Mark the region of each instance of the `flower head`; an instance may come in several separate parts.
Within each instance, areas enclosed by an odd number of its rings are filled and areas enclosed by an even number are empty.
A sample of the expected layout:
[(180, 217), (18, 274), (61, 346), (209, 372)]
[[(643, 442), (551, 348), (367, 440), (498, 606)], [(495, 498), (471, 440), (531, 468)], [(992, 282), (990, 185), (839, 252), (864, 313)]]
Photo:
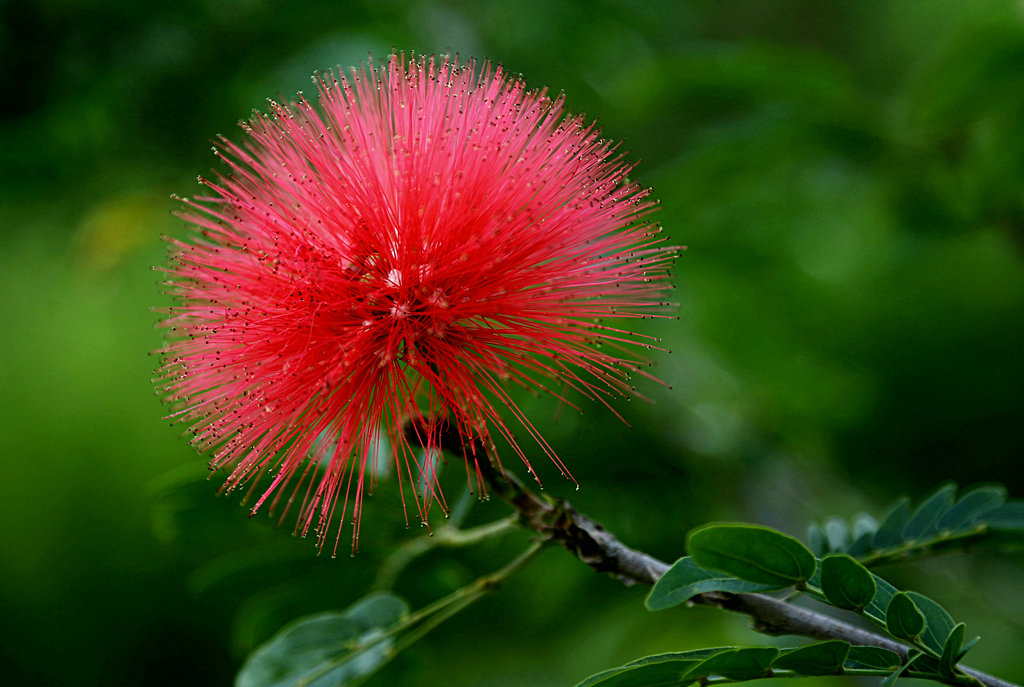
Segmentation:
[(498, 461), (493, 436), (501, 435), (525, 463), (511, 428), (520, 424), (565, 473), (565, 468), (507, 393), (509, 383), (539, 389), (571, 403), (572, 393), (603, 401), (633, 393), (629, 376), (647, 364), (634, 351), (652, 341), (609, 323), (650, 316), (662, 303), (674, 254), (647, 216), (655, 205), (645, 190), (626, 178), (631, 167), (584, 117), (564, 115), (561, 97), (552, 99), (489, 65), (393, 54), (386, 64), (315, 76), (319, 102), (275, 103), (243, 124), (243, 143), (221, 138), (216, 151), (228, 168), (217, 180), (199, 179), (212, 195), (187, 200), (183, 216), (198, 229), (188, 242), (175, 241), (168, 282), (176, 301), (164, 325), (170, 332), (159, 374), (176, 419), (189, 425), (198, 449), (212, 453), (211, 468), (227, 468), (226, 489), (259, 485), (253, 513), (264, 505), (296, 513), (302, 535), (314, 526), (322, 547), (332, 522), (359, 521), (362, 496), (372, 487), (374, 467), (392, 460), (421, 519), (442, 496), (436, 485), (434, 462), (413, 448), (401, 426), (411, 417), (439, 419), (421, 425), (415, 442), (430, 450), (452, 429), (465, 441), (467, 468), (479, 478), (479, 460)]

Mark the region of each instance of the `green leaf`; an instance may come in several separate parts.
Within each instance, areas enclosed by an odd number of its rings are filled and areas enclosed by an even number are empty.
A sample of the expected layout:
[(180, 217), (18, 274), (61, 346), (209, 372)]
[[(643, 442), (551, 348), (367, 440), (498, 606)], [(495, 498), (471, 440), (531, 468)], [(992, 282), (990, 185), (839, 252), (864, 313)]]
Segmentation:
[(892, 599), (899, 591), (891, 584), (876, 575), (872, 575), (876, 586), (876, 594), (870, 603), (864, 609), (864, 614), (871, 618), (880, 624), (885, 625), (886, 612)]
[(974, 525), (987, 525), (987, 536), (988, 542), (1006, 549), (1019, 549), (1024, 543), (1024, 501), (1014, 501), (997, 507), (981, 515)]
[(739, 593), (767, 591), (789, 586), (789, 582), (783, 585), (767, 585), (745, 581), (722, 573), (705, 570), (696, 564), (691, 557), (684, 557), (676, 562), (655, 584), (645, 601), (646, 608), (653, 611), (665, 609), (683, 603), (698, 594), (715, 591)]
[(872, 544), (874, 549), (884, 549), (902, 542), (902, 533), (906, 524), (909, 520), (911, 512), (910, 499), (903, 497), (892, 506), (875, 533)]
[(771, 665), (772, 670), (790, 670), (801, 675), (829, 675), (841, 673), (851, 647), (850, 643), (840, 640), (830, 640), (793, 649), (784, 650), (781, 654)]
[[(644, 665), (630, 666), (622, 666), (604, 671), (591, 676), (579, 684), (578, 687), (649, 687), (672, 686), (688, 684), (684, 679), (687, 672), (701, 662), (697, 660), (673, 659), (665, 659), (660, 661), (653, 660)], [(658, 657), (647, 657), (653, 659)]]
[(874, 533), (873, 531), (871, 532), (866, 532), (856, 538), (854, 542), (849, 547), (846, 552), (851, 556), (855, 558), (861, 557), (871, 550)]
[(922, 673), (926, 675), (936, 675), (939, 671), (939, 658), (931, 656), (919, 649), (918, 650), (919, 654), (914, 661), (909, 667), (905, 675), (909, 677), (916, 673)]
[(899, 592), (890, 601), (885, 618), (886, 628), (889, 633), (896, 637), (909, 640), (916, 641), (924, 630), (926, 622), (924, 614), (920, 611), (907, 593)]
[(1001, 486), (986, 486), (976, 488), (961, 495), (957, 503), (941, 517), (936, 524), (937, 530), (941, 532), (953, 532), (971, 523), (976, 517), (994, 509), (1004, 503), (1006, 498), (1006, 490)]
[(900, 656), (896, 653), (884, 648), (869, 646), (856, 646), (851, 646), (846, 661), (847, 668), (862, 668), (886, 670), (897, 670), (902, 662)]
[(904, 540), (913, 541), (921, 538), (935, 531), (935, 523), (952, 507), (957, 488), (956, 484), (950, 483), (941, 487), (924, 501), (918, 508), (903, 529), (902, 536)]
[(953, 676), (956, 671), (956, 664), (959, 658), (961, 649), (966, 631), (966, 627), (964, 623), (958, 623), (950, 633), (943, 647), (940, 659), (939, 666), (940, 673), (947, 676)]
[(956, 662), (960, 662), (966, 654), (981, 638), (980, 636), (975, 636), (970, 640), (963, 644), (962, 648), (961, 648), (956, 657)]
[(694, 668), (715, 654), (734, 650), (734, 647), (718, 647), (691, 651), (660, 654), (644, 657), (621, 666), (600, 672), (579, 683), (576, 687), (659, 687), (665, 685), (683, 685), (696, 680), (684, 680), (685, 676)]
[(703, 568), (722, 571), (740, 579), (755, 583), (779, 586), (802, 585), (815, 573), (816, 560), (810, 550), (796, 539), (769, 528), (743, 524), (726, 524), (708, 525), (691, 531), (687, 537), (687, 550), (697, 564)]
[(871, 516), (860, 512), (855, 518), (853, 523), (852, 542), (844, 552), (855, 558), (865, 553), (871, 549), (873, 538), (880, 524)]
[(811, 549), (821, 555), (828, 553), (846, 553), (869, 567), (894, 561), (982, 545), (994, 546), (1006, 550), (1014, 550), (1024, 547), (1024, 501), (1006, 501), (1006, 489), (997, 485), (982, 486), (966, 491), (959, 499), (955, 499), (956, 485), (951, 483), (938, 488), (914, 510), (906, 497), (894, 503), (880, 525), (867, 515), (859, 514), (850, 525), (837, 518), (828, 518), (823, 526), (812, 524), (808, 530)]
[(947, 641), (956, 624), (948, 612), (933, 600), (916, 592), (905, 592), (926, 619), (926, 628), (920, 639), (922, 643), (932, 651), (936, 657), (940, 656)]
[(862, 565), (848, 555), (836, 554), (825, 557), (820, 563), (821, 575), (821, 588), (826, 597), (833, 606), (859, 611), (868, 606), (875, 596), (877, 588), (873, 575)]
[(828, 550), (832, 552), (845, 551), (851, 542), (849, 526), (843, 519), (836, 517), (831, 517), (825, 521), (825, 533), (828, 545)]
[(821, 527), (815, 523), (811, 523), (808, 527), (807, 536), (809, 548), (815, 556), (821, 556), (828, 553), (828, 548), (825, 534)]
[(880, 685), (882, 687), (891, 687), (895, 681), (905, 671), (913, 665), (916, 660), (922, 655), (920, 651), (913, 650), (908, 655), (908, 661), (899, 667), (892, 673), (881, 680)]
[(853, 538), (856, 540), (866, 536), (873, 536), (880, 524), (870, 515), (865, 513), (860, 513), (854, 518), (853, 533)]
[(1024, 502), (1020, 501), (1014, 501), (997, 507), (983, 514), (982, 520), (994, 527), (1006, 529), (1019, 529), (1024, 528)]
[(769, 667), (780, 654), (779, 649), (772, 647), (751, 647), (734, 649), (716, 654), (702, 662), (691, 670), (685, 677), (687, 681), (705, 678), (711, 675), (719, 675), (734, 680), (749, 680), (767, 676)]
[(236, 678), (235, 687), (338, 687), (351, 684), (373, 673), (389, 659), (392, 645), (391, 638), (383, 638), (383, 631), (398, 622), (409, 611), (404, 601), (390, 594), (380, 593), (365, 597), (342, 612), (326, 612), (302, 618), (286, 626), (250, 654)]

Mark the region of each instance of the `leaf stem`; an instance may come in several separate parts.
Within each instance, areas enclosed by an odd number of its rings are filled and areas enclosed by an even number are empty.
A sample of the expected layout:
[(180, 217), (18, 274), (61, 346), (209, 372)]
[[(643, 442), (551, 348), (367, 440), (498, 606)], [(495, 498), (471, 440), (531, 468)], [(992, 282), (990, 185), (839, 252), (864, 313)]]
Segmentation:
[(471, 603), (487, 592), (498, 588), (507, 579), (523, 568), (538, 555), (545, 545), (545, 541), (538, 541), (533, 543), (518, 556), (500, 569), (480, 577), (469, 584), (454, 591), (448, 595), (431, 603), (424, 607), (407, 615), (388, 633), (393, 634), (428, 618), (432, 615), (441, 612), (448, 606), (458, 604), (468, 598)]
[[(510, 577), (528, 565), (544, 548), (546, 541), (535, 541), (514, 559), (500, 569), (482, 576), (442, 598), (406, 615), (393, 625), (385, 629), (357, 649), (363, 651), (372, 648), (391, 638), (395, 638), (394, 644), (384, 648), (385, 659), (376, 667), (382, 667), (402, 651), (423, 637), (436, 627), (489, 592), (498, 588)], [(355, 651), (340, 656), (337, 660), (325, 662), (318, 671), (304, 677), (307, 685), (354, 658)], [(368, 673), (351, 684), (358, 684), (368, 677)]]
[(402, 620), (397, 631), (419, 625), (397, 640), (394, 649), (396, 653), (403, 650), (420, 639), (446, 620), (470, 605), (489, 592), (497, 589), (510, 577), (526, 566), (542, 551), (545, 543), (540, 541), (534, 543), (504, 567), (486, 575), (417, 611), (410, 614)]

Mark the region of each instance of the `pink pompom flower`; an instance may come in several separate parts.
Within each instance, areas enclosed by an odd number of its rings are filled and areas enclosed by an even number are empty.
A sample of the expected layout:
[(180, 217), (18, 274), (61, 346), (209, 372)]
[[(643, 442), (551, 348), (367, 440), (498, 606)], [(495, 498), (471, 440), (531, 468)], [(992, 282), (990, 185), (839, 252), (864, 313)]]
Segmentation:
[[(228, 167), (216, 180), (199, 179), (211, 194), (184, 201), (183, 217), (197, 229), (188, 241), (174, 241), (167, 283), (176, 301), (163, 325), (169, 332), (157, 381), (173, 409), (172, 419), (188, 424), (198, 449), (211, 454), (210, 468), (230, 471), (224, 488), (257, 490), (253, 514), (265, 504), (285, 515), (294, 507), (301, 535), (314, 526), (321, 548), (334, 524), (351, 518), (355, 546), (363, 496), (371, 489), (380, 461), (393, 461), (403, 493), (424, 521), (432, 503), (444, 504), (431, 454), (445, 432), (462, 437), (468, 476), (480, 486), (480, 461), (499, 462), (493, 437), (500, 435), (533, 473), (512, 429), (519, 424), (566, 475), (568, 471), (509, 395), (509, 384), (539, 389), (573, 406), (572, 394), (601, 401), (634, 394), (630, 374), (646, 374), (642, 351), (655, 341), (610, 323), (663, 313), (675, 249), (666, 245), (649, 216), (656, 203), (627, 176), (632, 166), (581, 116), (565, 115), (562, 102), (487, 64), (392, 54), (385, 64), (314, 76), (319, 102), (275, 103), (243, 124), (241, 144), (222, 137), (214, 151)], [(414, 447), (402, 426), (416, 417), (432, 419), (415, 425)]]

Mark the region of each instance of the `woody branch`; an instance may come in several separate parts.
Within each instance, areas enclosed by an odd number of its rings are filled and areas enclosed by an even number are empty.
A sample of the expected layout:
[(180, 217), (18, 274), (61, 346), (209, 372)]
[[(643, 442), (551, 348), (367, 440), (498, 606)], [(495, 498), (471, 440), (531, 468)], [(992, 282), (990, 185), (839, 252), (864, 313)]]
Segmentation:
[[(478, 468), (490, 491), (513, 507), (519, 513), (519, 526), (543, 535), (546, 539), (563, 547), (597, 572), (608, 573), (628, 585), (637, 584), (653, 585), (669, 569), (670, 565), (646, 553), (627, 546), (597, 522), (575, 510), (566, 500), (542, 498), (526, 487), (513, 474), (499, 472), (484, 457), (482, 447), (477, 446)], [(713, 606), (749, 616), (758, 632), (775, 635), (797, 635), (821, 640), (838, 639), (857, 645), (880, 647), (895, 652), (906, 662), (908, 655), (907, 647), (899, 642), (819, 612), (798, 606), (764, 594), (712, 592), (696, 595), (688, 603)], [(987, 687), (1019, 687), (1012, 683), (965, 666), (959, 666), (960, 670), (976, 679)], [(464, 449), (457, 433), (442, 431), (439, 436), (442, 448), (462, 454)], [(412, 443), (427, 435), (424, 418), (408, 423), (406, 434)]]

